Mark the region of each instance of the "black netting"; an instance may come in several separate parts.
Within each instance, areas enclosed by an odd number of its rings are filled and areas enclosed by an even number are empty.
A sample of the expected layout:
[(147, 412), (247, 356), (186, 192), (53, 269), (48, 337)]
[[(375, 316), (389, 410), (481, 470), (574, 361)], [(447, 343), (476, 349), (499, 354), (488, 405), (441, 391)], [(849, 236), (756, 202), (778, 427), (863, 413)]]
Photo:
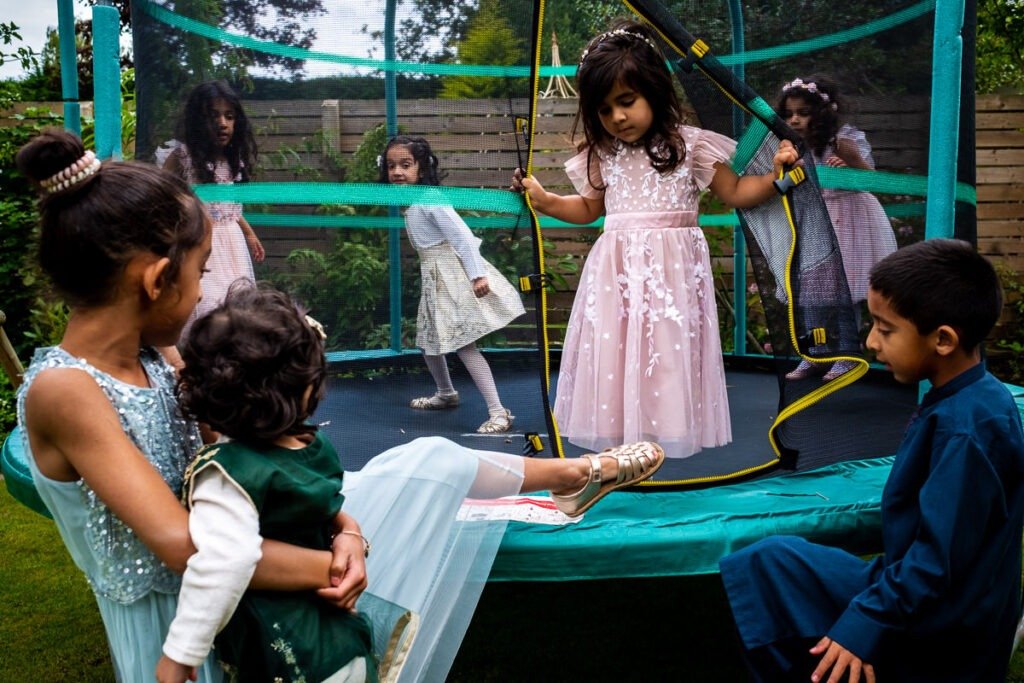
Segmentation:
[[(577, 454), (581, 449), (555, 438), (550, 416), (562, 342), (582, 265), (603, 225), (570, 226), (540, 215), (536, 222), (508, 185), (514, 168), (527, 166), (549, 191), (573, 193), (562, 166), (581, 140), (573, 137), (575, 66), (587, 41), (619, 17), (641, 16), (659, 28), (691, 122), (739, 140), (736, 169), (748, 173), (765, 172), (780, 137), (800, 140), (775, 113), (784, 83), (824, 73), (842, 89), (842, 120), (862, 132), (870, 144), (875, 171), (828, 167), (802, 146), (804, 180), (781, 199), (735, 216), (713, 198), (702, 199), (701, 225), (709, 242), (734, 429), (733, 443), (666, 464), (660, 481), (701, 486), (732, 477), (776, 472), (777, 457), (796, 469), (890, 453), (917, 398), (912, 388), (896, 387), (881, 370), (824, 381), (835, 357), (873, 361), (862, 346), (868, 323), (861, 291), (850, 285), (843, 253), (821, 193), (869, 192), (881, 202), (898, 246), (924, 238), (931, 108), (933, 4), (908, 0), (781, 3), (776, 2), (547, 0), (542, 3), (523, 0), (344, 4), (274, 0), (214, 3), (133, 0), (138, 117), (137, 158), (163, 163), (183, 139), (181, 124), (186, 97), (197, 84), (222, 78), (240, 98), (258, 149), (244, 183), (198, 185), (214, 213), (239, 205), (268, 253), (254, 274), (291, 292), (326, 326), (334, 379), (319, 416), (353, 468), (385, 448), (421, 435), (440, 434), (472, 446), (519, 452), (535, 433), (548, 454)], [(547, 273), (519, 297), (527, 312), (478, 339), (503, 405), (516, 416), (510, 432), (482, 436), (475, 431), (489, 415), (484, 399), (454, 352), (447, 356), (453, 382), (462, 399), (456, 409), (416, 411), (408, 403), (436, 390), (416, 342), (424, 261), (449, 273), (464, 268), (458, 254), (426, 255), (409, 241), (405, 225), (409, 207), (453, 211), (480, 241), (479, 254), (518, 290), (520, 277)], [(378, 184), (385, 143), (396, 134), (425, 138), (437, 155), (441, 179), (437, 189)], [(973, 239), (972, 206), (959, 202), (957, 236)], [(961, 151), (960, 180), (972, 183), (973, 153)], [(816, 372), (786, 380), (803, 360), (813, 361)]]
[[(529, 215), (519, 197), (506, 191), (515, 168), (525, 166), (533, 89), (531, 67), (536, 3), (520, 0), (466, 4), (466, 11), (434, 16), (434, 34), (424, 34), (427, 19), (416, 8), (398, 5), (393, 24), (395, 52), (390, 51), (384, 5), (274, 2), (193, 4), (139, 0), (133, 3), (138, 113), (137, 158), (166, 164), (186, 140), (186, 101), (197, 85), (220, 80), (236, 94), (256, 143), (246, 181), (220, 185), (192, 175), (216, 222), (212, 268), (217, 268), (219, 216), (233, 217), (238, 207), (266, 249), (266, 260), (254, 263), (256, 277), (287, 290), (326, 327), (333, 378), (318, 415), (351, 469), (389, 447), (426, 435), (442, 435), (470, 446), (518, 453), (527, 447), (529, 433), (548, 439), (542, 385), (537, 288), (520, 294), (520, 277), (538, 273), (537, 244)], [(437, 159), (436, 186), (387, 183), (385, 146), (395, 135), (426, 142)], [(437, 365), (438, 383), (428, 370), (418, 346), (446, 355), (450, 379), (461, 400), (410, 406), (415, 398), (430, 398), (445, 381)], [(510, 431), (477, 432), (494, 414), (503, 427), (502, 406), (513, 415)], [(470, 280), (486, 275), (492, 293), (477, 298)], [(214, 301), (220, 293), (204, 281), (205, 299)], [(416, 244), (409, 238), (409, 221), (421, 233)], [(496, 393), (491, 393), (481, 375), (492, 374)], [(429, 288), (430, 297), (421, 308), (421, 293)], [(478, 375), (471, 378), (463, 357)]]

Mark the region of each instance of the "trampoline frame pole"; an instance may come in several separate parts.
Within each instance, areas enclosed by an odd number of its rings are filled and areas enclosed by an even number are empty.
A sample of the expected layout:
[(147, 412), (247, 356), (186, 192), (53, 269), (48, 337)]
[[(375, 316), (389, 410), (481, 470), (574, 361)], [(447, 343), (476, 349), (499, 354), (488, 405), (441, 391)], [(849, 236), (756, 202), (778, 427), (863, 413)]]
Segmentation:
[(76, 135), (81, 135), (81, 123), (77, 67), (77, 57), (73, 0), (57, 0), (58, 18), (58, 30), (63, 106), (64, 128)]
[(93, 20), (94, 105), (95, 127), (95, 152), (100, 159), (122, 159), (121, 136), (121, 108), (122, 104), (119, 62), (120, 13), (110, 4), (110, 0), (99, 0), (92, 10)]
[[(392, 351), (399, 353), (402, 349), (401, 296), (401, 252), (400, 231), (392, 226), (389, 230), (388, 248), (389, 260), (389, 301), (390, 343)], [(389, 139), (398, 134), (397, 109), (397, 93), (396, 72), (389, 68), (385, 73), (385, 91), (386, 131)], [(385, 13), (384, 36), (385, 60), (393, 63), (396, 57), (395, 48), (395, 21), (397, 0), (387, 0)], [(397, 206), (390, 205), (388, 209), (389, 217), (398, 217), (399, 213)]]
[(963, 45), (962, 33), (965, 5), (964, 0), (936, 0), (933, 51), (933, 73), (931, 95), (930, 130), (925, 232), (925, 239), (952, 237), (954, 233), (960, 106), (961, 77)]
[[(733, 355), (746, 355), (747, 314), (746, 297), (746, 261), (745, 238), (741, 224), (733, 226), (734, 267), (733, 281), (734, 339)], [(745, 51), (744, 28), (742, 8), (739, 0), (728, 0), (732, 37), (732, 53), (737, 56)], [(732, 112), (733, 122), (733, 138), (739, 139), (745, 126), (744, 112), (738, 107), (734, 107)], [(732, 66), (732, 70), (737, 79), (744, 80), (745, 68), (742, 59)]]

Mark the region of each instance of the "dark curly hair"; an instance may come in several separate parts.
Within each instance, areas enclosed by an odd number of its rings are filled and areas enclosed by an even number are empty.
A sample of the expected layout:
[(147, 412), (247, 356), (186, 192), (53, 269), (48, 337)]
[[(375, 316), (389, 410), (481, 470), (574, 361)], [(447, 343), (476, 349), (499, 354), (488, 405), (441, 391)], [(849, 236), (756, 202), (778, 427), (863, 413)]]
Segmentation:
[[(197, 180), (203, 183), (214, 183), (214, 167), (222, 153), (229, 166), (232, 178), (239, 178), (243, 182), (249, 181), (258, 153), (252, 129), (238, 96), (225, 80), (203, 82), (192, 89), (185, 104), (184, 113), (179, 124), (178, 137), (184, 139)], [(213, 105), (216, 99), (223, 99), (235, 110), (235, 118), (232, 139), (222, 151), (216, 144), (216, 132), (211, 114)]]
[(638, 92), (647, 100), (653, 115), (652, 124), (641, 140), (653, 167), (663, 174), (672, 173), (685, 158), (686, 148), (678, 129), (683, 121), (683, 111), (670, 73), (661, 50), (655, 47), (657, 38), (647, 26), (638, 22), (620, 21), (615, 24), (610, 32), (601, 34), (590, 41), (578, 70), (579, 105), (572, 132), (574, 138), (580, 125), (585, 137), (578, 150), (588, 149), (588, 176), (596, 151), (612, 153), (617, 141), (602, 127), (599, 112), (605, 98), (619, 81)]
[(387, 164), (387, 154), (390, 149), (397, 146), (402, 146), (407, 148), (419, 167), (419, 179), (418, 184), (431, 185), (439, 185), (442, 177), (438, 169), (438, 158), (432, 151), (428, 142), (424, 137), (404, 135), (397, 135), (388, 141), (378, 161), (380, 183), (389, 183)]
[(41, 226), (37, 250), (39, 263), (63, 299), (71, 306), (95, 306), (107, 303), (116, 295), (118, 283), (128, 262), (139, 253), (150, 252), (170, 260), (165, 276), (173, 283), (188, 252), (202, 243), (206, 233), (205, 215), (198, 200), (185, 182), (173, 174), (151, 165), (138, 162), (104, 161), (97, 172), (62, 190), (51, 193), (42, 190), (40, 183), (67, 168), (83, 157), (85, 149), (79, 137), (60, 129), (47, 129), (21, 148), (16, 158), (17, 167), (41, 192), (38, 206)]
[[(801, 87), (796, 87), (781, 91), (776, 108), (777, 113), (785, 119), (783, 115), (787, 99), (794, 98), (801, 100), (810, 108), (811, 114), (809, 126), (805, 141), (814, 154), (820, 157), (829, 145), (835, 146), (836, 136), (840, 128), (842, 118), (846, 113), (847, 106), (845, 100), (840, 93), (837, 85), (828, 77), (821, 75), (812, 75), (801, 78), (804, 83), (815, 83), (817, 93)], [(828, 97), (828, 102), (823, 98), (822, 93)]]
[(184, 365), (178, 384), (179, 401), (186, 414), (237, 441), (259, 447), (270, 447), (278, 438), (315, 433), (316, 427), (307, 423), (322, 396), (327, 370), (322, 338), (287, 295), (269, 286), (238, 283), (230, 289), (223, 303), (196, 321), (182, 350)]

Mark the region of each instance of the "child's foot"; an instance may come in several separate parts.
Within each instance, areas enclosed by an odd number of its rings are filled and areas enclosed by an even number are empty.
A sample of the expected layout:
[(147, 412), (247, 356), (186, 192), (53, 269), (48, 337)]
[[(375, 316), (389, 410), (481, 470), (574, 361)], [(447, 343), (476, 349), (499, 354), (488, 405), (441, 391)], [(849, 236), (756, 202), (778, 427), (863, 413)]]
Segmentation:
[(651, 442), (638, 442), (609, 449), (599, 454), (589, 454), (582, 457), (589, 460), (589, 475), (585, 484), (577, 491), (567, 494), (557, 494), (552, 491), (552, 498), (559, 510), (570, 517), (580, 516), (602, 498), (613, 490), (638, 483), (652, 476), (664, 462), (664, 452), (658, 444)]
[(858, 365), (854, 361), (840, 360), (833, 364), (830, 370), (823, 376), (823, 380), (827, 382), (836, 379), (842, 375), (854, 369)]
[(508, 432), (511, 428), (514, 417), (508, 409), (503, 409), (503, 412), (491, 416), (477, 429), (477, 433), (492, 434)]
[(786, 374), (785, 377), (788, 380), (797, 380), (806, 378), (820, 373), (822, 369), (820, 366), (803, 359), (798, 366), (792, 371)]
[(439, 410), (455, 408), (459, 405), (459, 395), (457, 391), (450, 394), (443, 394), (438, 392), (431, 396), (414, 398), (410, 403), (410, 408), (421, 410)]

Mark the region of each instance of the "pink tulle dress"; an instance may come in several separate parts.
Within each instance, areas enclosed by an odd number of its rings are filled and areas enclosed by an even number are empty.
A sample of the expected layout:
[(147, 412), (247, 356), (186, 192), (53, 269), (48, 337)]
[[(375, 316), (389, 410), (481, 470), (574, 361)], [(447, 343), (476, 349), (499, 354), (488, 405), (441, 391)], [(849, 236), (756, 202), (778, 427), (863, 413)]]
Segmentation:
[[(852, 301), (856, 302), (866, 299), (870, 270), (879, 261), (898, 248), (891, 223), (879, 201), (873, 194), (866, 192), (831, 189), (823, 189), (822, 194), (839, 244)], [(871, 148), (863, 132), (851, 125), (844, 125), (837, 133), (837, 140), (850, 140), (855, 144), (863, 160), (874, 170), (875, 164), (871, 152)], [(827, 146), (820, 157), (815, 155), (815, 162), (820, 165), (836, 153), (831, 146)]]
[[(184, 339), (193, 322), (223, 302), (229, 288), (238, 279), (254, 280), (254, 269), (245, 236), (239, 222), (243, 215), (242, 204), (234, 202), (209, 202), (204, 204), (213, 224), (211, 251), (201, 282), (203, 295), (190, 317), (181, 335)], [(172, 152), (177, 158), (188, 182), (195, 184), (199, 181), (186, 147), (182, 144)], [(220, 160), (214, 167), (214, 181), (218, 184), (232, 184), (240, 178), (232, 178), (229, 163)]]
[(566, 172), (580, 195), (591, 198), (604, 197), (606, 216), (603, 231), (587, 256), (566, 332), (556, 392), (554, 413), (561, 435), (576, 445), (595, 450), (639, 440), (656, 440), (670, 457), (685, 458), (706, 447), (725, 445), (732, 436), (708, 244), (697, 222), (699, 193), (711, 184), (715, 162), (728, 162), (735, 148), (734, 140), (699, 128), (684, 126), (679, 129), (686, 145), (686, 160), (667, 176), (653, 168), (643, 146), (619, 145), (613, 155), (595, 158), (587, 178), (587, 150), (566, 161)]

